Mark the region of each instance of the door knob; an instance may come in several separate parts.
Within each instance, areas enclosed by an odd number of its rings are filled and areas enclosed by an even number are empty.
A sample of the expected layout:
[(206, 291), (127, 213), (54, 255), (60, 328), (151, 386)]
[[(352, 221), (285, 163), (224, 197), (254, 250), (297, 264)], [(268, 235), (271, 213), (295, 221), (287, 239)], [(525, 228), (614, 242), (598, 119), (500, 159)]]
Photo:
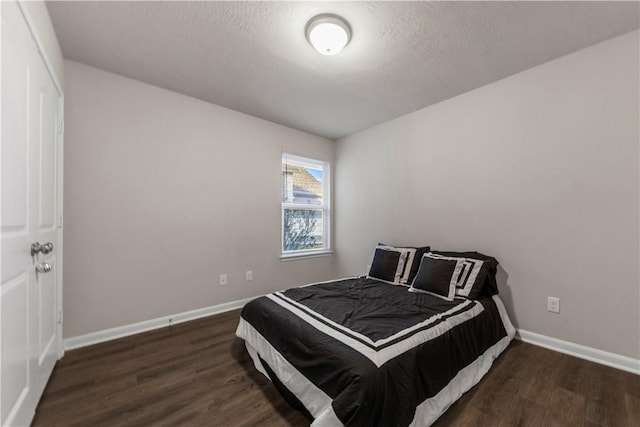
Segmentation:
[(39, 242), (34, 242), (36, 243), (32, 243), (30, 247), (30, 253), (32, 257), (36, 255), (37, 255), (37, 253), (41, 251), (41, 246)]
[(36, 243), (31, 244), (30, 249), (31, 256), (35, 256), (39, 252), (46, 254), (50, 253), (54, 248), (53, 243), (49, 242), (48, 242), (44, 244), (40, 244), (39, 242), (34, 242)]
[(51, 271), (53, 267), (51, 264), (47, 263), (40, 263), (42, 264), (38, 264), (35, 268), (37, 273), (46, 273)]

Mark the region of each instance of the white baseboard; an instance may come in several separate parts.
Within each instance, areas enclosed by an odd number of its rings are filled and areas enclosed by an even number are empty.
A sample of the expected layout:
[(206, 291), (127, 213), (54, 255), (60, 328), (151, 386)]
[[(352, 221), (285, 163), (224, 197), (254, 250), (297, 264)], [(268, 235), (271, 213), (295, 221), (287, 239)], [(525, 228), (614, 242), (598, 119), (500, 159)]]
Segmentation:
[(64, 339), (63, 344), (65, 350), (71, 350), (92, 345), (128, 336), (181, 323), (216, 314), (222, 313), (243, 307), (248, 302), (256, 298), (258, 296), (229, 302), (190, 311), (171, 315), (104, 330)]
[[(90, 333), (65, 339), (63, 345), (65, 350), (71, 350), (120, 338), (216, 314), (222, 313), (243, 307), (248, 302), (256, 298), (257, 296), (175, 314), (100, 331)], [(518, 328), (516, 338), (524, 342), (622, 370), (640, 375), (640, 360), (546, 336)]]
[(518, 328), (516, 338), (524, 342), (583, 359), (629, 372), (640, 375), (640, 360), (625, 356), (620, 355), (558, 339), (535, 333), (520, 329)]

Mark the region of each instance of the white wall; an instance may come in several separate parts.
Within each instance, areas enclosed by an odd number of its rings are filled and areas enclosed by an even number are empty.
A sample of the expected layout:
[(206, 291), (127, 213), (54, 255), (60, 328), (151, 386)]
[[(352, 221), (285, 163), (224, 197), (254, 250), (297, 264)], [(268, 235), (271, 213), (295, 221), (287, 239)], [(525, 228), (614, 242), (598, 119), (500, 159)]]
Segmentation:
[[(65, 158), (65, 229), (64, 336), (69, 337), (257, 295), (307, 282), (335, 278), (333, 256), (280, 262), (280, 179), (281, 151), (332, 161), (334, 142), (77, 63), (65, 60), (66, 101)], [(219, 287), (217, 277), (224, 272), (229, 275), (229, 286)], [(244, 283), (244, 271), (253, 270), (253, 282)]]
[[(363, 273), (377, 241), (405, 244), (429, 244), (436, 249), (477, 250), (499, 258), (502, 268), (499, 274), (500, 291), (518, 328), (640, 359), (639, 196), (639, 32), (635, 31), (337, 141), (336, 152), (336, 240), (340, 275)], [(546, 311), (547, 295), (561, 298), (561, 313), (557, 315)]]

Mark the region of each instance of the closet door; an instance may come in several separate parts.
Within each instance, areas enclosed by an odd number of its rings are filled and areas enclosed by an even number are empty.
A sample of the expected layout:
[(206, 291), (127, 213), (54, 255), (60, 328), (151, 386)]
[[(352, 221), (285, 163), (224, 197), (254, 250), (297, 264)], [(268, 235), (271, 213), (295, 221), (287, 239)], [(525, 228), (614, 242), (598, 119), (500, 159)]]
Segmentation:
[(55, 364), (59, 346), (59, 330), (58, 287), (55, 270), (59, 262), (57, 258), (57, 174), (59, 135), (60, 98), (17, 2), (2, 2), (2, 84), (1, 217), (1, 239), (0, 326), (0, 425), (29, 425), (37, 404)]

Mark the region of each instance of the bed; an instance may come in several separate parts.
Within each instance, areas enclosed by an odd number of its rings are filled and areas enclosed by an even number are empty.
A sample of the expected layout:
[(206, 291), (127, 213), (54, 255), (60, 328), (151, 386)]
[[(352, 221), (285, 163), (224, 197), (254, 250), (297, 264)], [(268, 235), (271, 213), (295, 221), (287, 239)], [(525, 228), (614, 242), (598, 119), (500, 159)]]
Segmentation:
[(498, 296), (484, 293), (472, 298), (456, 295), (449, 299), (430, 292), (409, 292), (407, 288), (369, 275), (314, 284), (273, 293), (253, 300), (243, 307), (236, 335), (243, 340), (257, 369), (270, 379), (289, 403), (306, 413), (314, 426), (429, 426), (465, 392), (478, 383), (513, 338), (515, 331)]

